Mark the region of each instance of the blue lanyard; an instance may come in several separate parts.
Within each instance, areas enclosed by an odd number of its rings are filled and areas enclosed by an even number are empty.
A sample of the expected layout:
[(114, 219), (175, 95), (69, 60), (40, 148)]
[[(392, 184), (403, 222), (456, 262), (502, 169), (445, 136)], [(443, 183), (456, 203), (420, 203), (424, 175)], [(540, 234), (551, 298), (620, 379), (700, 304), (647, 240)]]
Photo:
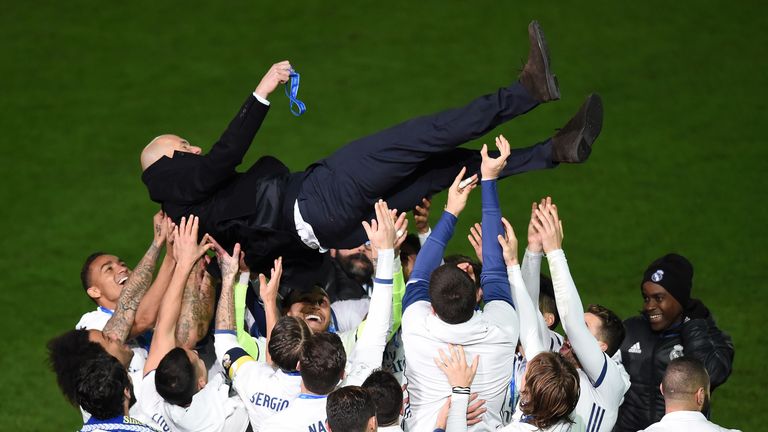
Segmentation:
[(109, 315), (113, 315), (114, 312), (111, 310), (102, 306), (99, 306), (99, 309), (103, 312)]
[(300, 77), (299, 73), (292, 69), (289, 76), (290, 76), (289, 82), (286, 82), (285, 87), (285, 93), (290, 101), (289, 107), (292, 114), (297, 117), (306, 112), (306, 107), (304, 103), (297, 98), (300, 81)]

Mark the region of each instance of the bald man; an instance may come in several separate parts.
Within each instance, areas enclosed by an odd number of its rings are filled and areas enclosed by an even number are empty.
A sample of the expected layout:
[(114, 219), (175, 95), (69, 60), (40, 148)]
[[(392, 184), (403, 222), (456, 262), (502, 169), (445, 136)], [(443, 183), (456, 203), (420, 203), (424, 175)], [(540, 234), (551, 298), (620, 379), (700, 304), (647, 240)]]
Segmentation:
[[(449, 187), (457, 173), (466, 165), (469, 176), (478, 173), (481, 159), (480, 152), (456, 147), (490, 132), (497, 126), (546, 102), (559, 99), (559, 91), (551, 67), (545, 39), (537, 22), (529, 25), (530, 50), (528, 60), (517, 80), (510, 86), (474, 100), (464, 107), (414, 119), (350, 143), (330, 156), (311, 165), (303, 172), (291, 173), (285, 165), (273, 157), (262, 157), (243, 174), (236, 171), (269, 109), (268, 95), (289, 79), (291, 65), (287, 60), (273, 65), (243, 105), (220, 139), (207, 154), (177, 135), (160, 135), (148, 145), (141, 154), (142, 177), (153, 201), (161, 203), (164, 211), (176, 221), (183, 215), (194, 214), (200, 217), (200, 234), (209, 233), (227, 250), (240, 241), (251, 271), (267, 272), (276, 256), (285, 256), (286, 280), (290, 279), (291, 267), (300, 263), (306, 268), (318, 268), (323, 259), (320, 253), (330, 248), (349, 249), (364, 243), (367, 239), (360, 222), (373, 217), (373, 203), (383, 197), (392, 208), (411, 209), (423, 199)], [(554, 167), (561, 162), (584, 162), (602, 126), (602, 105), (598, 95), (591, 95), (578, 112), (555, 136), (530, 147), (513, 151), (501, 176)]]
[(660, 389), (665, 401), (666, 413), (659, 422), (652, 425), (645, 429), (646, 432), (713, 432), (736, 431), (735, 429), (725, 429), (707, 420), (702, 412), (708, 411), (710, 398), (710, 385), (709, 376), (703, 364), (695, 358), (683, 356), (672, 360), (667, 367)]

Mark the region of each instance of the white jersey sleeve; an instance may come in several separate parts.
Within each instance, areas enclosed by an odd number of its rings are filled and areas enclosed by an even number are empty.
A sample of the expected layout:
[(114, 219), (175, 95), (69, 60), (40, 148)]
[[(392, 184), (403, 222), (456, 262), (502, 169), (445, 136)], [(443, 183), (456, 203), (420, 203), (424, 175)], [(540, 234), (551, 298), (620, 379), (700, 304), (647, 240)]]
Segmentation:
[(605, 373), (604, 368), (609, 360), (600, 348), (598, 342), (588, 329), (584, 320), (584, 309), (570, 272), (563, 250), (559, 249), (547, 254), (554, 287), (556, 304), (561, 318), (563, 327), (582, 368), (595, 386)]
[(544, 346), (550, 351), (557, 352), (562, 345), (562, 336), (549, 329), (539, 307), (540, 289), (540, 271), (543, 254), (531, 252), (526, 249), (521, 267), (523, 281), (528, 292), (532, 303), (536, 309), (537, 321), (541, 335), (549, 336), (549, 342)]
[(344, 332), (357, 328), (364, 319), (370, 307), (370, 299), (366, 298), (361, 299), (345, 300), (337, 301), (331, 304), (332, 311), (335, 317), (335, 324), (337, 332)]
[(348, 361), (347, 376), (344, 381), (343, 385), (360, 385), (370, 374), (374, 370), (381, 367), (384, 350), (391, 327), (392, 313), (392, 302), (394, 259), (394, 251), (390, 249), (378, 250), (379, 262), (374, 279), (374, 288), (365, 327), (362, 332)]
[(525, 357), (529, 360), (542, 352), (547, 351), (547, 344), (545, 344), (544, 337), (540, 332), (540, 328), (537, 324), (537, 315), (536, 308), (533, 304), (524, 285), (519, 265), (515, 265), (507, 268), (513, 300), (517, 308), (519, 318), (520, 332), (520, 341), (525, 352)]

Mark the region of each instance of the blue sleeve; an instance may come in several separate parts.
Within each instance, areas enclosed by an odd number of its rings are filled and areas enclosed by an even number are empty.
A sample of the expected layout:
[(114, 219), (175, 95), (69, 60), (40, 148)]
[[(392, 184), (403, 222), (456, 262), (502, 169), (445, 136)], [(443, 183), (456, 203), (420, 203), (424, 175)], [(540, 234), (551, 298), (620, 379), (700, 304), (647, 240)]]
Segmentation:
[(429, 301), (428, 287), (430, 277), (432, 272), (441, 264), (446, 246), (453, 234), (457, 220), (455, 216), (448, 212), (444, 211), (439, 221), (434, 228), (419, 252), (408, 282), (402, 304), (402, 308), (403, 312), (412, 304), (418, 301)]
[(502, 300), (514, 306), (511, 294), (509, 282), (501, 246), (498, 242), (497, 236), (505, 234), (501, 220), (502, 216), (499, 203), (497, 189), (497, 180), (481, 180), (482, 202), (482, 228), (483, 232), (482, 241), (483, 266), (480, 280), (483, 291), (483, 299), (485, 303), (496, 300)]

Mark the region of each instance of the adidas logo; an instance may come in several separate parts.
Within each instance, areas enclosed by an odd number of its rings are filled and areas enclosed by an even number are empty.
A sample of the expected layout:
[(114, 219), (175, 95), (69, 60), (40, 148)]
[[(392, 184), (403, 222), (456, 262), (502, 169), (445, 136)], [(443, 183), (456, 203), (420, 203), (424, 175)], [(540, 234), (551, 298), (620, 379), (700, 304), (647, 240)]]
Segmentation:
[(636, 354), (640, 354), (642, 353), (639, 342), (637, 342), (629, 348), (628, 352), (631, 353)]

